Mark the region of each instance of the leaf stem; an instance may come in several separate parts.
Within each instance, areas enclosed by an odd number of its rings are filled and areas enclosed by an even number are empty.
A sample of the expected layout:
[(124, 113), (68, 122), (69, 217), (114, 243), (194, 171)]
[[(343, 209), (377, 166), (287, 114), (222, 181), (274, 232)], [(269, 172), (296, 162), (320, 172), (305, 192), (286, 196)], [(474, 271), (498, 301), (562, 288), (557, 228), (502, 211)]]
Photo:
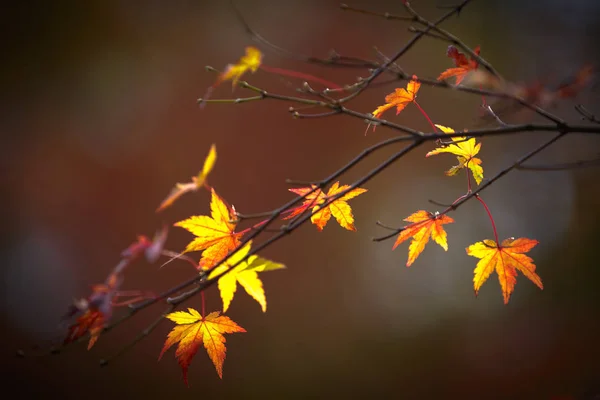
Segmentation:
[(495, 222), (489, 209), (487, 205), (480, 196), (479, 194), (475, 194), (474, 196), (483, 206), (484, 207), (492, 225), (494, 235), (496, 243), (499, 248), (500, 245), (496, 227)]
[(432, 121), (428, 115), (424, 110), (418, 103), (416, 100), (413, 100), (413, 102), (418, 108), (424, 117), (426, 118), (433, 130), (433, 131), (437, 133), (438, 131), (435, 125)]
[(265, 220), (259, 222), (237, 233), (237, 234), (241, 236), (250, 231), (254, 229), (256, 229), (263, 225), (269, 221), (269, 219), (265, 219)]
[(312, 82), (317, 82), (329, 88), (334, 89), (343, 89), (340, 85), (324, 79), (308, 74), (292, 70), (274, 67), (270, 67), (265, 65), (261, 65), (260, 68), (266, 72), (275, 74), (297, 78), (303, 79)]

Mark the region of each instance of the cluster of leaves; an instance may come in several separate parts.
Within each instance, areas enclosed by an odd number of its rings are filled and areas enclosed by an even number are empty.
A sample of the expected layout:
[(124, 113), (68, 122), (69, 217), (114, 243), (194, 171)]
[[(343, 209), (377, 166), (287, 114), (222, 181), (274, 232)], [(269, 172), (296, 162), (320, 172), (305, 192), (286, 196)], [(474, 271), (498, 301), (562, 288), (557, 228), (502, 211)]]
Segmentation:
[[(238, 223), (235, 207), (227, 205), (223, 199), (206, 182), (206, 177), (212, 168), (216, 154), (213, 147), (206, 160), (201, 177), (191, 183), (203, 182), (204, 187), (209, 188), (211, 193), (211, 216), (203, 215), (193, 216), (173, 224), (192, 233), (195, 237), (187, 246), (183, 253), (202, 251), (197, 267), (199, 272), (206, 275), (208, 280), (218, 280), (218, 287), (223, 304), (223, 313), (227, 312), (234, 297), (238, 283), (260, 305), (263, 312), (267, 311), (267, 302), (263, 284), (257, 273), (286, 268), (283, 264), (271, 261), (254, 254), (249, 256), (252, 244), (251, 240), (243, 244), (243, 236), (254, 227), (236, 232)], [(169, 334), (161, 355), (171, 346), (179, 342), (176, 354), (183, 371), (184, 379), (187, 384), (187, 370), (201, 343), (203, 343), (221, 378), (226, 351), (224, 333), (245, 332), (245, 330), (227, 317), (216, 311), (204, 316), (191, 307), (187, 312), (174, 312), (165, 316), (177, 324)], [(288, 215), (282, 219), (294, 218), (308, 211), (312, 212), (311, 220), (317, 226), (318, 230), (322, 230), (332, 215), (344, 229), (355, 231), (354, 220), (351, 208), (347, 201), (365, 192), (367, 189), (357, 188), (352, 190), (346, 185), (340, 186), (337, 181), (326, 194), (316, 186), (290, 190), (304, 199), (302, 204), (287, 211)], [(182, 194), (179, 184), (159, 209), (164, 209)], [(345, 192), (343, 196), (331, 201), (334, 195)], [(219, 264), (224, 258), (228, 261)], [(173, 197), (173, 193), (177, 193), (177, 197)]]
[[(492, 272), (496, 271), (499, 279), (505, 304), (508, 302), (516, 281), (516, 270), (520, 271), (539, 287), (543, 288), (541, 280), (535, 272), (536, 268), (531, 259), (525, 254), (539, 242), (526, 238), (506, 239), (499, 245), (495, 223), (487, 206), (478, 194), (477, 199), (483, 204), (492, 224), (495, 241), (487, 239), (467, 247), (467, 254), (481, 259), (474, 271), (474, 289), (476, 294)], [(479, 185), (484, 178), (482, 160), (477, 157), (481, 148), (481, 143), (477, 143), (475, 138), (456, 135), (452, 128), (432, 123), (429, 117), (416, 101), (420, 85), (417, 76), (413, 76), (406, 88), (397, 88), (385, 97), (385, 103), (375, 109), (372, 115), (378, 119), (385, 110), (396, 107), (396, 116), (410, 103), (414, 103), (432, 126), (451, 136), (449, 142), (440, 142), (440, 146), (424, 155), (428, 157), (443, 153), (454, 154), (459, 162), (444, 173), (448, 176), (453, 176), (464, 170), (468, 177), (467, 193), (456, 200), (453, 204), (472, 193), (471, 178)], [(404, 219), (411, 224), (402, 228), (393, 246), (393, 250), (400, 244), (411, 238), (406, 266), (411, 266), (423, 251), (430, 237), (446, 251), (448, 250), (447, 234), (442, 225), (455, 222), (446, 214), (453, 209), (449, 207), (442, 212), (429, 212), (425, 210), (419, 210)], [(478, 68), (478, 61), (468, 58), (453, 46), (449, 46), (447, 54), (454, 61), (455, 67), (447, 69), (438, 76), (438, 81), (454, 77), (456, 86), (460, 84), (468, 73)], [(481, 54), (479, 46), (473, 51), (477, 55)]]
[[(285, 266), (250, 254), (251, 242), (243, 243), (243, 235), (254, 227), (237, 232), (238, 216), (233, 206), (229, 206), (205, 181), (216, 159), (216, 153), (213, 146), (202, 171), (191, 183), (178, 185), (161, 205), (160, 211), (170, 205), (183, 193), (205, 187), (211, 191), (210, 215), (193, 216), (174, 224), (191, 232), (195, 237), (187, 246), (183, 253), (202, 251), (197, 267), (201, 273), (206, 273), (209, 280), (216, 279), (223, 304), (223, 313), (229, 309), (238, 284), (259, 303), (263, 312), (267, 309), (266, 295), (258, 272), (280, 269)], [(221, 377), (225, 356), (224, 333), (246, 332), (228, 317), (215, 312), (204, 316), (191, 307), (188, 312), (180, 311), (166, 316), (177, 324), (169, 334), (161, 355), (172, 345), (179, 343), (176, 353), (187, 383), (187, 368), (202, 342)], [(508, 302), (516, 281), (516, 270), (520, 271), (538, 286), (543, 287), (532, 260), (524, 254), (536, 245), (537, 241), (525, 238), (506, 239), (499, 245), (494, 222), (484, 201), (478, 196), (488, 213), (494, 229), (495, 241), (487, 239), (467, 247), (467, 254), (481, 259), (474, 270), (474, 288), (476, 294), (492, 272), (496, 271), (502, 290), (504, 302)], [(478, 155), (482, 146), (473, 138), (456, 135), (452, 128), (432, 123), (429, 117), (415, 100), (421, 85), (417, 76), (413, 76), (406, 88), (399, 88), (385, 97), (385, 103), (374, 110), (373, 116), (379, 119), (386, 110), (396, 107), (396, 116), (410, 103), (415, 104), (434, 128), (450, 135), (450, 142), (440, 141), (438, 147), (424, 155), (428, 157), (443, 153), (449, 153), (457, 156), (458, 164), (446, 171), (446, 175), (453, 176), (464, 170), (470, 179), (467, 195), (471, 193), (471, 176), (478, 185), (484, 178), (482, 162)], [(355, 231), (354, 216), (348, 201), (366, 192), (364, 188), (355, 188), (335, 182), (327, 192), (317, 185), (288, 189), (302, 198), (302, 203), (284, 212), (283, 220), (292, 220), (306, 213), (311, 213), (311, 221), (321, 232), (332, 216), (346, 230)], [(448, 214), (450, 207), (442, 212), (417, 211), (404, 220), (410, 223), (401, 229), (393, 248), (411, 238), (406, 266), (412, 265), (423, 251), (430, 238), (448, 251), (447, 234), (443, 225), (455, 222)], [(229, 66), (217, 79), (217, 84), (229, 79), (236, 80), (248, 70), (256, 71), (263, 56), (253, 48), (248, 48), (247, 53), (237, 64)], [(477, 61), (468, 59), (454, 47), (450, 45), (448, 54), (456, 65), (440, 74), (439, 80), (455, 77), (459, 85), (467, 74), (478, 67)]]

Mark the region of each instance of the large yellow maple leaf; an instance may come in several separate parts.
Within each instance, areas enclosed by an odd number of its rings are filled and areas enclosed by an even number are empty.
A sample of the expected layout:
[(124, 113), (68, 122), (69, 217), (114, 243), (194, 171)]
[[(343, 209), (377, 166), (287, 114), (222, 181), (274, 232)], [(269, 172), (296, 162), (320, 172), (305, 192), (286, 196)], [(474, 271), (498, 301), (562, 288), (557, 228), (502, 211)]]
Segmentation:
[(419, 210), (403, 220), (412, 223), (402, 230), (393, 246), (394, 249), (403, 242), (412, 237), (412, 240), (409, 246), (408, 259), (406, 265), (408, 268), (412, 264), (424, 249), (430, 237), (446, 251), (448, 250), (447, 235), (442, 225), (455, 222), (453, 219), (444, 214), (440, 215), (437, 213), (434, 214), (424, 210)]
[(501, 286), (505, 305), (507, 304), (516, 283), (517, 269), (521, 272), (537, 286), (543, 290), (543, 285), (541, 279), (535, 271), (536, 267), (531, 258), (525, 254), (540, 242), (526, 238), (510, 238), (503, 241), (499, 247), (495, 241), (487, 239), (481, 242), (478, 242), (466, 248), (467, 254), (481, 259), (474, 270), (474, 286), (475, 294), (477, 294), (481, 286), (488, 278), (492, 272), (496, 271)]
[(226, 348), (225, 344), (226, 340), (223, 334), (241, 332), (247, 331), (229, 318), (217, 312), (213, 312), (203, 317), (199, 312), (192, 308), (188, 308), (188, 312), (182, 311), (176, 311), (165, 316), (177, 324), (168, 335), (158, 359), (160, 360), (165, 352), (174, 344), (179, 343), (175, 354), (182, 369), (184, 382), (188, 385), (187, 372), (190, 364), (200, 345), (203, 344), (209, 356), (213, 363), (220, 378), (222, 378), (223, 363), (226, 357)]
[(232, 220), (234, 216), (233, 213), (220, 197), (211, 188), (211, 216), (194, 216), (176, 223), (173, 225), (186, 229), (197, 237), (188, 244), (184, 252), (199, 251), (203, 251), (200, 263), (201, 268), (205, 270), (212, 268), (231, 251), (235, 249), (240, 243), (240, 238), (242, 234), (234, 232), (236, 225)]
[[(340, 225), (347, 230), (356, 231), (354, 224), (354, 217), (350, 206), (347, 201), (367, 191), (367, 189), (361, 188), (356, 188), (351, 190), (325, 207), (319, 206), (323, 204), (335, 195), (349, 189), (350, 185), (345, 185), (339, 186), (339, 182), (335, 182), (328, 191), (326, 195), (319, 189), (315, 186), (303, 188), (293, 188), (289, 190), (301, 196), (306, 196), (302, 204), (294, 209), (285, 219), (289, 219), (303, 212), (308, 208), (312, 208), (311, 222), (316, 225), (319, 231), (322, 231), (331, 217), (333, 215)], [(313, 189), (317, 190), (307, 195)]]
[(263, 312), (266, 312), (267, 305), (266, 298), (262, 282), (258, 276), (258, 272), (268, 271), (286, 268), (283, 264), (276, 263), (253, 254), (244, 261), (240, 261), (246, 257), (250, 250), (252, 241), (249, 241), (246, 245), (231, 255), (228, 261), (214, 268), (209, 275), (207, 279), (212, 279), (235, 266), (232, 271), (230, 271), (220, 277), (218, 282), (218, 286), (223, 303), (223, 312), (227, 312), (236, 291), (238, 282), (243, 287), (246, 292), (260, 304)]
[[(483, 169), (481, 165), (481, 159), (475, 157), (479, 152), (481, 147), (481, 143), (476, 143), (475, 138), (469, 138), (456, 136), (451, 138), (453, 143), (435, 149), (427, 153), (426, 157), (442, 153), (447, 153), (456, 154), (459, 164), (450, 168), (446, 173), (446, 175), (451, 176), (455, 175), (459, 170), (466, 167), (470, 169), (477, 184), (480, 184), (483, 179)], [(455, 133), (455, 131), (451, 128), (436, 124), (436, 126), (445, 133)]]

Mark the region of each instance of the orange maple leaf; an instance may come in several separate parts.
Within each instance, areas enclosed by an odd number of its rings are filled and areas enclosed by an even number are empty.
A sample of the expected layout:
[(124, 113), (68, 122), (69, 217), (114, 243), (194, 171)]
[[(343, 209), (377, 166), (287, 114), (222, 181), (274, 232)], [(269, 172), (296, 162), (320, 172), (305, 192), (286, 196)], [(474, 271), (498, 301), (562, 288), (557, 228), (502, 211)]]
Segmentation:
[(444, 214), (434, 213), (434, 214), (424, 210), (419, 210), (403, 220), (412, 223), (402, 230), (393, 246), (393, 250), (401, 243), (412, 237), (412, 240), (409, 247), (408, 258), (406, 265), (408, 268), (423, 251), (430, 237), (446, 251), (448, 250), (447, 235), (442, 225), (455, 222), (452, 218)]
[[(444, 145), (433, 150), (427, 153), (426, 157), (442, 153), (450, 153), (456, 155), (459, 162), (459, 164), (450, 168), (450, 169), (444, 173), (448, 176), (452, 176), (457, 174), (459, 170), (466, 167), (470, 169), (477, 184), (479, 185), (483, 179), (483, 168), (481, 167), (482, 159), (475, 157), (479, 152), (481, 147), (481, 143), (476, 143), (475, 138), (458, 137), (456, 136), (451, 138), (452, 139), (452, 143), (448, 145)], [(445, 133), (454, 133), (455, 131), (451, 128), (436, 124), (435, 126), (437, 127)]]
[[(383, 112), (384, 112), (391, 108), (396, 107), (396, 116), (410, 103), (415, 101), (418, 92), (421, 85), (421, 83), (417, 81), (417, 76), (413, 75), (411, 80), (407, 85), (406, 89), (402, 88), (396, 88), (395, 91), (387, 95), (385, 99), (386, 104), (380, 106), (375, 109), (372, 114), (374, 118), (380, 118)], [(372, 130), (375, 131), (375, 125)]]
[(243, 233), (234, 233), (236, 223), (232, 221), (234, 214), (212, 188), (211, 190), (211, 216), (194, 216), (176, 223), (174, 225), (185, 229), (189, 231), (197, 237), (187, 245), (183, 253), (194, 251), (203, 251), (200, 263), (201, 268), (206, 270), (212, 267), (240, 244), (240, 238)]
[(196, 177), (192, 177), (192, 181), (187, 183), (177, 183), (166, 198), (162, 202), (155, 212), (161, 211), (170, 206), (181, 196), (186, 193), (196, 191), (205, 185), (206, 179), (213, 168), (217, 158), (216, 147), (213, 143), (204, 162), (203, 168)]
[[(451, 77), (456, 77), (456, 85), (460, 84), (465, 77), (467, 73), (478, 68), (478, 62), (473, 59), (468, 60), (467, 58), (463, 53), (459, 52), (455, 46), (450, 45), (447, 50), (447, 56), (452, 58), (456, 67), (447, 69), (438, 76), (437, 80), (439, 81), (447, 79)], [(473, 50), (476, 55), (480, 55), (480, 47), (478, 46)]]
[(502, 290), (504, 299), (504, 304), (507, 304), (516, 283), (517, 270), (520, 271), (536, 285), (543, 290), (543, 285), (540, 277), (535, 273), (536, 267), (531, 258), (525, 254), (540, 242), (536, 240), (525, 238), (510, 238), (505, 240), (498, 246), (495, 241), (487, 239), (481, 242), (477, 242), (466, 248), (467, 254), (482, 259), (478, 262), (474, 272), (474, 287), (476, 296), (481, 286), (488, 278), (493, 271), (497, 273)]
[(246, 54), (240, 58), (236, 64), (228, 64), (225, 69), (219, 76), (213, 87), (215, 87), (224, 81), (228, 80), (232, 80), (232, 87), (235, 87), (242, 75), (249, 71), (253, 73), (259, 68), (262, 62), (262, 58), (263, 54), (256, 48), (252, 46), (249, 46), (245, 48)]
[(187, 372), (188, 368), (200, 345), (203, 344), (209, 356), (213, 363), (220, 378), (222, 378), (223, 363), (226, 357), (226, 348), (225, 344), (226, 340), (223, 334), (227, 333), (246, 332), (246, 330), (238, 325), (228, 317), (224, 316), (220, 316), (220, 312), (213, 312), (203, 317), (199, 312), (192, 308), (188, 308), (188, 312), (182, 311), (176, 311), (165, 316), (177, 324), (168, 335), (158, 359), (160, 360), (165, 352), (174, 344), (179, 343), (175, 354), (183, 371), (183, 380), (188, 386)]
[[(303, 212), (308, 208), (312, 208), (311, 222), (316, 225), (321, 232), (331, 217), (333, 215), (340, 225), (347, 230), (356, 231), (354, 224), (354, 217), (350, 206), (347, 201), (367, 191), (367, 189), (361, 188), (356, 188), (351, 190), (322, 209), (319, 205), (323, 204), (335, 195), (349, 189), (349, 185), (339, 186), (339, 182), (335, 182), (331, 187), (326, 195), (314, 185), (304, 188), (291, 188), (290, 191), (302, 196), (306, 196), (302, 204), (291, 211), (291, 213), (283, 219), (289, 219)], [(316, 189), (315, 191), (307, 195), (312, 189)]]

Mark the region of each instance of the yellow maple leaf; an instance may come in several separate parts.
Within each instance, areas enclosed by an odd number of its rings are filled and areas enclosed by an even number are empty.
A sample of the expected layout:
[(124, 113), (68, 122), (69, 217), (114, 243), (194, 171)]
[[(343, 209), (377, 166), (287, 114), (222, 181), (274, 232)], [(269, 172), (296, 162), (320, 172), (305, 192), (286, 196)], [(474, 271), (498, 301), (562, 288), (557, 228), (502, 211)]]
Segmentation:
[(232, 86), (235, 87), (242, 75), (248, 71), (255, 72), (261, 65), (263, 54), (256, 48), (252, 46), (246, 47), (246, 54), (240, 58), (240, 60), (235, 64), (229, 64), (225, 69), (218, 79), (214, 86), (216, 86), (222, 82), (228, 80), (232, 80)]
[(260, 304), (263, 312), (266, 312), (267, 303), (262, 281), (258, 276), (258, 272), (268, 271), (285, 268), (284, 265), (262, 258), (256, 255), (249, 256), (245, 261), (241, 261), (246, 257), (250, 250), (252, 241), (249, 241), (246, 245), (231, 255), (227, 262), (218, 266), (212, 270), (207, 279), (212, 279), (216, 276), (220, 275), (231, 268), (231, 266), (236, 265), (233, 270), (220, 277), (218, 282), (218, 286), (223, 303), (223, 312), (227, 312), (236, 291), (238, 282), (244, 288), (246, 292)]
[(448, 250), (447, 235), (442, 225), (455, 222), (454, 220), (446, 215), (433, 214), (424, 210), (419, 210), (403, 220), (412, 223), (402, 230), (393, 246), (393, 250), (401, 243), (412, 237), (412, 240), (409, 247), (408, 258), (406, 265), (408, 268), (423, 251), (430, 237), (446, 251)]
[[(483, 179), (483, 169), (481, 165), (481, 159), (475, 157), (479, 152), (481, 147), (481, 143), (476, 143), (475, 138), (469, 138), (456, 136), (451, 138), (453, 143), (439, 147), (427, 153), (426, 157), (442, 153), (447, 153), (456, 154), (459, 164), (450, 168), (445, 174), (449, 176), (455, 175), (459, 170), (466, 167), (470, 169), (477, 184), (480, 184)], [(436, 126), (445, 133), (455, 133), (455, 131), (451, 128), (436, 124)]]
[(537, 286), (543, 290), (543, 285), (541, 279), (535, 271), (536, 267), (531, 258), (525, 254), (540, 242), (526, 238), (510, 238), (504, 240), (499, 247), (495, 241), (487, 239), (481, 242), (477, 242), (466, 248), (467, 254), (481, 259), (474, 270), (474, 286), (475, 294), (477, 294), (481, 286), (488, 278), (492, 272), (496, 271), (501, 286), (505, 305), (507, 304), (516, 283), (517, 269), (521, 272)]
[(213, 189), (211, 189), (211, 216), (194, 216), (176, 223), (173, 225), (186, 229), (197, 237), (189, 243), (183, 253), (194, 251), (203, 251), (199, 266), (206, 270), (211, 268), (239, 245), (241, 234), (235, 232), (236, 223), (232, 221), (233, 214), (229, 208)]
[(204, 317), (199, 312), (192, 308), (188, 308), (188, 312), (182, 311), (176, 311), (165, 316), (177, 324), (169, 333), (159, 357), (159, 361), (165, 352), (174, 344), (179, 343), (175, 354), (182, 368), (184, 382), (188, 385), (187, 372), (188, 368), (200, 345), (203, 344), (209, 356), (213, 363), (220, 378), (222, 378), (223, 363), (226, 357), (226, 348), (225, 344), (226, 340), (223, 335), (227, 333), (246, 332), (246, 330), (238, 325), (228, 317), (224, 316), (220, 316), (220, 312), (213, 312)]
[[(335, 182), (331, 187), (326, 195), (319, 189), (315, 186), (304, 188), (293, 188), (289, 190), (301, 196), (306, 196), (302, 204), (294, 209), (285, 219), (289, 219), (303, 212), (308, 208), (312, 208), (311, 221), (321, 232), (331, 217), (333, 215), (340, 225), (347, 230), (356, 231), (354, 224), (354, 217), (350, 206), (347, 201), (367, 191), (367, 189), (361, 188), (355, 188), (336, 200), (324, 207), (319, 206), (338, 193), (348, 190), (351, 186), (347, 185), (339, 186), (339, 182)], [(307, 195), (312, 189), (316, 189), (315, 191)]]
[(217, 155), (216, 146), (214, 143), (210, 149), (209, 153), (205, 159), (203, 167), (196, 177), (192, 177), (192, 181), (185, 183), (177, 183), (166, 198), (162, 202), (155, 212), (161, 211), (173, 204), (179, 197), (188, 192), (196, 191), (204, 185), (209, 174), (212, 170), (216, 161)]

